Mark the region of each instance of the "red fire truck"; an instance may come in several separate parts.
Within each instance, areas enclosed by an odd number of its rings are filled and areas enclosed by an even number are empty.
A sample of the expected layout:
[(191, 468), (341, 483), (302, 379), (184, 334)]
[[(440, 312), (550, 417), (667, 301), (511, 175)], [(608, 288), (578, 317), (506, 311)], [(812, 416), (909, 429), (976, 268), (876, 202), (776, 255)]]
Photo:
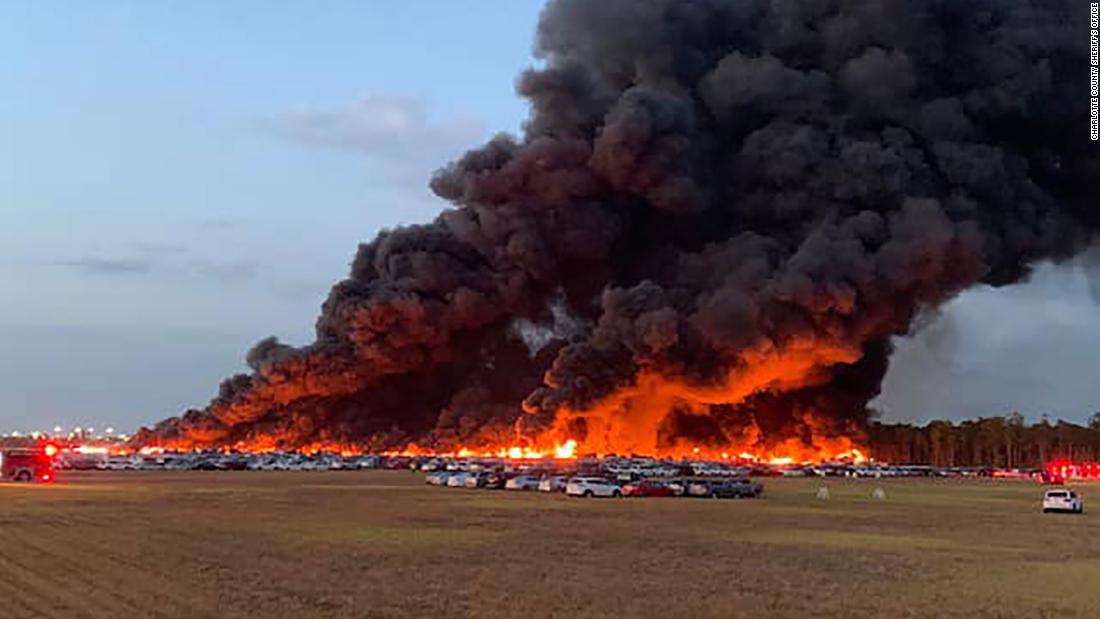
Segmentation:
[(53, 462), (53, 455), (57, 452), (56, 447), (49, 445), (43, 447), (0, 447), (0, 480), (4, 481), (27, 482), (49, 482), (54, 479)]

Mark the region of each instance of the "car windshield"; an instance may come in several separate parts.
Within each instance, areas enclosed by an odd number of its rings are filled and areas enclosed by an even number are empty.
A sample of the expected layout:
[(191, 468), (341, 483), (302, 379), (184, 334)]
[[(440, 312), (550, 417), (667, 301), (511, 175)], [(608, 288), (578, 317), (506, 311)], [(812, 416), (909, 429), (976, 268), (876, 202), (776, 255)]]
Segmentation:
[(1052, 491), (1047, 493), (1047, 498), (1067, 498), (1067, 493), (1062, 491)]

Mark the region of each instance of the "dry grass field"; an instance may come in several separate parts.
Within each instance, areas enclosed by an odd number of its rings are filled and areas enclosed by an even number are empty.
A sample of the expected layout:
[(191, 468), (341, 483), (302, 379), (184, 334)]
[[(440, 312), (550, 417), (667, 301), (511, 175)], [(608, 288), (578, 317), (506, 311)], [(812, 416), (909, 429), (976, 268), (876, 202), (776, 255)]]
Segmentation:
[[(404, 472), (254, 473), (69, 473), (50, 486), (0, 486), (0, 616), (7, 618), (172, 618), (593, 617), (1029, 617), (1095, 617), (1100, 615), (1100, 513), (1081, 516), (1043, 516), (1036, 507), (1042, 489), (1026, 482), (894, 481), (831, 481), (832, 500), (816, 501), (817, 480), (768, 480), (764, 500), (649, 499), (587, 500), (537, 494), (426, 487), (420, 475)], [(888, 500), (875, 503), (870, 496), (875, 484), (884, 486)]]

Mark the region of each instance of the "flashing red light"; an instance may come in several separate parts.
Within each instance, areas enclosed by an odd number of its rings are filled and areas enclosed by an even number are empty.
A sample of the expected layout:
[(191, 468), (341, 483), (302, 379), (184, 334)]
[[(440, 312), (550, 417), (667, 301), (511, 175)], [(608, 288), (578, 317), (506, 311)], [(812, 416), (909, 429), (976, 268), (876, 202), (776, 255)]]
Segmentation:
[(51, 480), (52, 476), (48, 474), (44, 474), (41, 478), (43, 482), (47, 482)]
[(1046, 470), (1048, 476), (1053, 482), (1061, 483), (1068, 479), (1074, 479), (1078, 480), (1089, 479), (1096, 479), (1100, 478), (1100, 465), (1094, 462), (1076, 463), (1066, 459), (1059, 459), (1047, 463)]
[(46, 456), (51, 457), (55, 456), (58, 452), (58, 446), (51, 444), (47, 444), (44, 448), (44, 452)]

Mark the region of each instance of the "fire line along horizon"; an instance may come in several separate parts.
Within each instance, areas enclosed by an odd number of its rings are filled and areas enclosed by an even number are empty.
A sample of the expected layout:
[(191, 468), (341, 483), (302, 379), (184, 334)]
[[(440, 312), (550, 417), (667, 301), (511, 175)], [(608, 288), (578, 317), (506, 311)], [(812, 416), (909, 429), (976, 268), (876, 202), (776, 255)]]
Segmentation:
[(56, 447), (49, 445), (38, 447), (0, 447), (0, 481), (15, 482), (35, 482), (46, 483), (54, 480), (53, 459), (52, 451), (56, 454)]

